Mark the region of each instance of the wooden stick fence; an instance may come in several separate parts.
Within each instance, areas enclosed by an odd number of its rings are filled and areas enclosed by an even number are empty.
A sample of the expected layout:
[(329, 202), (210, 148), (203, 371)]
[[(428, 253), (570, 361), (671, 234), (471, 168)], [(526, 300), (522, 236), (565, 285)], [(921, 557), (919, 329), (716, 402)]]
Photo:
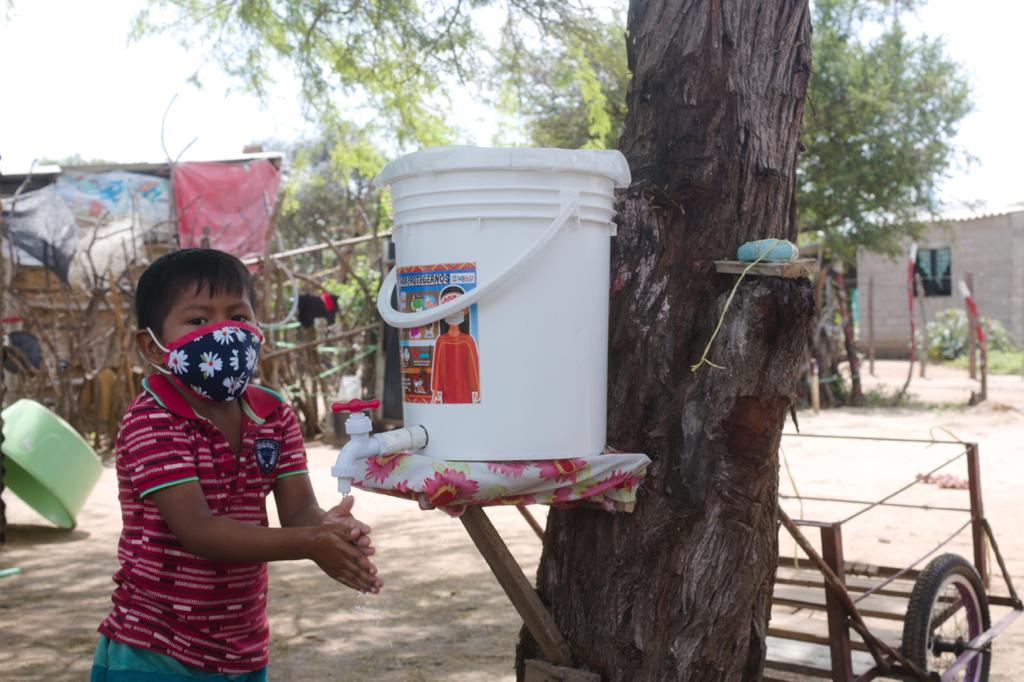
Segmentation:
[[(86, 282), (74, 288), (45, 269), (17, 268), (16, 275), (31, 274), (35, 279), (16, 276), (0, 297), (0, 310), (21, 317), (24, 330), (33, 334), (42, 346), (43, 361), (37, 369), (15, 357), (19, 396), (35, 398), (65, 418), (103, 450), (110, 445), (123, 404), (136, 394), (145, 368), (135, 354), (133, 307), (135, 281), (150, 258), (150, 248), (136, 250), (134, 237), (123, 249), (124, 271), (98, 270), (92, 259), (92, 249), (100, 232), (97, 228), (83, 246)], [(299, 287), (331, 293), (323, 278), (357, 284), (359, 293), (336, 311), (341, 332), (334, 327), (321, 338), (313, 338), (325, 332), (290, 325), (270, 331), (264, 354), (264, 380), (276, 387), (300, 387), (306, 397), (332, 394), (325, 382), (346, 368), (362, 376), (365, 390), (372, 391), (382, 370), (380, 323), (371, 304), (376, 292), (376, 271), (383, 275), (383, 261), (376, 245), (391, 237), (391, 232), (380, 230), (379, 217), (356, 196), (351, 229), (364, 233), (343, 239), (329, 239), (327, 232), (338, 234), (341, 228), (316, 233), (318, 244), (274, 251), (272, 243), (281, 243), (277, 224), (283, 197), (275, 202), (267, 232), (266, 255), (242, 260), (248, 265), (263, 265), (256, 281), (261, 300), (259, 320), (281, 320), (293, 307), (291, 302)], [(14, 263), (13, 252), (0, 265), (0, 282), (5, 267)], [(337, 261), (328, 269), (321, 254), (332, 254)], [(0, 506), (0, 537), (3, 531), (3, 514)], [(275, 340), (290, 347), (274, 347)], [(5, 396), (0, 386), (0, 407)], [(0, 459), (0, 483), (2, 487), (2, 463)]]

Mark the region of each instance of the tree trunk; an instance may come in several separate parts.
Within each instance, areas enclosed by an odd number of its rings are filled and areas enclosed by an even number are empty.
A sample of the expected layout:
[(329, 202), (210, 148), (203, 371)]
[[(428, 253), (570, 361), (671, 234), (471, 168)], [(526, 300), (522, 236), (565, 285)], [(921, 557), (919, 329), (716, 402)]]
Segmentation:
[[(799, 129), (810, 66), (810, 30), (807, 0), (703, 0), (647, 2), (632, 0), (628, 18), (628, 56), (634, 77), (629, 96), (629, 114), (620, 144), (633, 170), (633, 186), (620, 197), (621, 228), (613, 246), (609, 386), (609, 444), (621, 450), (647, 452), (653, 460), (633, 515), (552, 508), (538, 575), (538, 589), (572, 648), (576, 666), (599, 673), (603, 680), (756, 680), (762, 671), (777, 552), (778, 443), (796, 389), (815, 306), (808, 281), (753, 276), (743, 281), (709, 358), (727, 368), (691, 370), (714, 328), (735, 276), (715, 275), (713, 260), (733, 257), (741, 242), (765, 238), (794, 238), (794, 188)], [(542, 657), (525, 629), (516, 657), (520, 677), (525, 659)]]
[(819, 271), (814, 284), (814, 296), (815, 318), (809, 329), (809, 355), (817, 362), (820, 400), (823, 407), (835, 407), (842, 404), (845, 394), (841, 389), (842, 384), (836, 382), (838, 375), (838, 359), (834, 342), (831, 321), (835, 316), (835, 298), (832, 292), (831, 277), (831, 265), (819, 261)]
[(864, 401), (860, 373), (860, 364), (856, 349), (852, 311), (848, 303), (848, 290), (846, 286), (842, 267), (835, 267), (834, 272), (835, 283), (845, 349), (850, 370), (851, 378), (850, 404), (856, 406), (862, 405)]
[[(6, 540), (6, 506), (3, 496), (5, 488), (5, 471), (4, 454), (2, 448), (4, 439), (3, 432), (4, 421), (0, 415), (0, 544), (4, 544)], [(0, 412), (5, 406), (6, 381), (4, 333), (2, 321), (5, 317), (5, 298), (8, 294), (5, 289), (4, 295), (0, 297)], [(7, 239), (7, 233), (6, 224), (2, 217), (3, 202), (0, 198), (0, 243), (5, 243)], [(6, 283), (5, 262), (3, 254), (0, 254), (0, 285), (6, 289)]]

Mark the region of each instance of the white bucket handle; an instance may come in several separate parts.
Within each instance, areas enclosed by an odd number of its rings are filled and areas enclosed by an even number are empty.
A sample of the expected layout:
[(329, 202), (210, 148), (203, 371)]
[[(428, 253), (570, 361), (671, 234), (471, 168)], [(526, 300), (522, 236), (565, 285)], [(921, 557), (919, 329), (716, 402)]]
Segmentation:
[(533, 245), (494, 279), (486, 284), (475, 288), (453, 300), (430, 309), (408, 313), (395, 310), (391, 304), (392, 293), (397, 285), (397, 267), (391, 270), (382, 283), (377, 300), (377, 309), (384, 321), (395, 328), (411, 328), (425, 326), (466, 308), (474, 304), (506, 283), (527, 265), (555, 236), (579, 207), (579, 192), (571, 192), (568, 197), (563, 198), (561, 211)]

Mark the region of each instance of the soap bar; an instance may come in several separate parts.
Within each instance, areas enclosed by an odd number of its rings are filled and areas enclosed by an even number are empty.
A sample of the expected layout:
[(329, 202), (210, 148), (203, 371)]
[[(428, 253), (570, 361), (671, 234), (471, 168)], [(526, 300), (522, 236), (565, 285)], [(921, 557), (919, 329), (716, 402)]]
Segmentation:
[(799, 251), (797, 246), (788, 240), (780, 239), (765, 239), (744, 243), (738, 250), (736, 259), (746, 262), (752, 262), (760, 258), (761, 262), (792, 262), (798, 259)]

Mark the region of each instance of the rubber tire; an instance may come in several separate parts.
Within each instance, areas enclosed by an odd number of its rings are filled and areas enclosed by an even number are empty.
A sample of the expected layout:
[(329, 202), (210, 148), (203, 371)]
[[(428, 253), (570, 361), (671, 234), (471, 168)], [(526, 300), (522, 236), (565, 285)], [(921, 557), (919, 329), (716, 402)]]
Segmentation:
[[(974, 567), (958, 554), (944, 554), (932, 560), (920, 574), (915, 583), (908, 606), (902, 636), (902, 651), (907, 658), (928, 672), (929, 652), (927, 648), (928, 629), (932, 606), (938, 596), (938, 590), (946, 578), (952, 574), (958, 574), (967, 579), (978, 599), (982, 623), (982, 631), (988, 630), (991, 625), (987, 598), (982, 581)], [(979, 655), (982, 660), (978, 682), (987, 682), (991, 660), (991, 650)]]

